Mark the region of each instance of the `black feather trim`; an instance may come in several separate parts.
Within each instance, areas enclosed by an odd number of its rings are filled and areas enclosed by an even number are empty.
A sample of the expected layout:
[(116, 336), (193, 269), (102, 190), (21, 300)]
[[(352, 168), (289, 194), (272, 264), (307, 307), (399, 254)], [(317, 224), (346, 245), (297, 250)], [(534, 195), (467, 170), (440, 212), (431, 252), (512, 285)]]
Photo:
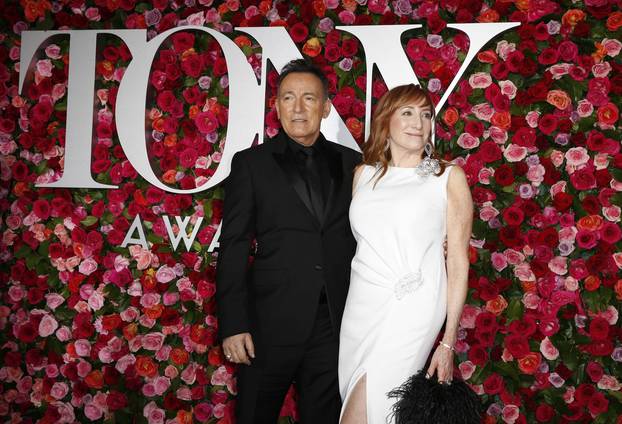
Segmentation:
[(478, 396), (467, 384), (460, 380), (454, 380), (451, 385), (442, 385), (438, 383), (435, 375), (428, 380), (423, 370), (410, 377), (405, 383), (388, 393), (388, 397), (398, 399), (391, 410), (396, 424), (481, 424), (482, 405)]

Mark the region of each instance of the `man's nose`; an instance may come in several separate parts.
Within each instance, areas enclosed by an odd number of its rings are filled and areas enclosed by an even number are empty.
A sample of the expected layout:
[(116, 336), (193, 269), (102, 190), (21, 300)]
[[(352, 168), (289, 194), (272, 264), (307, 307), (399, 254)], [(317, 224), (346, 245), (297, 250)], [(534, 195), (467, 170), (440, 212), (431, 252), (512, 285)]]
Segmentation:
[(301, 98), (297, 98), (294, 102), (294, 111), (297, 112), (301, 112), (303, 109), (303, 99)]

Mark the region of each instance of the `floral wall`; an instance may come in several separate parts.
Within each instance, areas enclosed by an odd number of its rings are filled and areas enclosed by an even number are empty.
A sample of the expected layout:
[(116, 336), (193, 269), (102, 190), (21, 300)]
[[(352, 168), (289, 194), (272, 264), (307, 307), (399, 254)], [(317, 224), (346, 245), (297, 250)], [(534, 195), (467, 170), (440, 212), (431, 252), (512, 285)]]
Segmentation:
[[(66, 124), (69, 38), (56, 35), (37, 52), (32, 64), (20, 64), (20, 34), (23, 30), (120, 28), (147, 29), (149, 38), (178, 25), (204, 25), (230, 36), (243, 51), (258, 75), (261, 71), (261, 47), (250, 37), (232, 30), (238, 26), (283, 25), (302, 52), (323, 67), (329, 78), (332, 102), (359, 144), (364, 141), (365, 57), (361, 44), (352, 35), (334, 30), (337, 25), (421, 23), (424, 29), (405, 32), (402, 42), (417, 76), (438, 102), (465, 57), (470, 40), (462, 33), (446, 28), (446, 23), (516, 21), (522, 25), (495, 38), (479, 52), (437, 118), (437, 148), (466, 171), (476, 207), (470, 258), (469, 295), (460, 326), (456, 370), (481, 396), (485, 423), (622, 423), (622, 331), (618, 315), (622, 303), (620, 207), (622, 203), (622, 163), (619, 109), (622, 97), (622, 14), (619, 1), (479, 0), (303, 0), (291, 1), (135, 0), (0, 0), (0, 233), (0, 414), (6, 422), (71, 423), (75, 422), (234, 423), (235, 367), (225, 361), (218, 343), (214, 277), (215, 254), (207, 251), (221, 218), (223, 190), (219, 187), (193, 195), (173, 195), (152, 186), (136, 174), (120, 146), (115, 127), (115, 99), (123, 72), (132, 56), (116, 37), (99, 37), (97, 54), (92, 171), (95, 181), (119, 186), (112, 190), (36, 188), (62, 175)], [(215, 172), (226, 144), (228, 92), (227, 64), (216, 40), (201, 32), (180, 32), (162, 44), (151, 69), (145, 119), (151, 163), (163, 182), (172, 187), (187, 189), (202, 185)], [(163, 216), (191, 216), (191, 227), (204, 218), (191, 249), (173, 249), (163, 220)], [(276, 135), (279, 126), (273, 109), (275, 70), (269, 69), (266, 102), (266, 135)], [(136, 214), (141, 217), (149, 247), (120, 246)], [(284, 423), (296, 421), (295, 396), (290, 391), (279, 419)], [(374, 75), (373, 103), (387, 90), (380, 75)], [(18, 93), (19, 68), (29, 69), (23, 91)]]

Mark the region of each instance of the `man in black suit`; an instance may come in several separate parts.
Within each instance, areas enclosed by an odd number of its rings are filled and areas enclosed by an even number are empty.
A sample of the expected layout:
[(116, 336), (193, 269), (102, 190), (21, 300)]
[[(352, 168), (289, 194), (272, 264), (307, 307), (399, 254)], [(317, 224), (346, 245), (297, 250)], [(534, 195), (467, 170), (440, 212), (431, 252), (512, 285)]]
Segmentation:
[[(329, 424), (338, 422), (340, 407), (337, 370), (338, 354), (338, 332), (348, 289), (350, 265), (355, 249), (348, 216), (354, 167), (360, 160), (360, 154), (346, 147), (327, 141), (320, 132), (320, 123), (330, 112), (326, 78), (319, 69), (303, 59), (289, 62), (280, 73), (276, 107), (283, 130), (275, 139), (237, 153), (232, 160), (231, 173), (227, 180), (217, 273), (217, 296), (219, 328), (224, 353), (230, 361), (241, 364), (238, 371), (237, 424), (274, 424), (289, 386), (295, 382), (299, 395), (298, 404), (301, 424)], [(253, 239), (257, 241), (254, 263), (248, 267), (249, 248)]]

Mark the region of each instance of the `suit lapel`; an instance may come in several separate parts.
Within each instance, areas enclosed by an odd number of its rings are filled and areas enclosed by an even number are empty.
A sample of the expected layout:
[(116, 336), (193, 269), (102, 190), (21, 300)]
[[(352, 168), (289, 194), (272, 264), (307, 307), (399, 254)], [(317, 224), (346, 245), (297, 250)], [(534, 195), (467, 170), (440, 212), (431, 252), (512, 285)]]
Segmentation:
[(275, 143), (274, 148), (273, 157), (285, 175), (287, 180), (295, 192), (306, 208), (307, 211), (313, 219), (314, 224), (319, 227), (320, 224), (315, 216), (305, 182), (296, 166), (295, 159), (290, 149), (287, 148), (287, 141), (283, 135), (280, 135), (272, 142)]

